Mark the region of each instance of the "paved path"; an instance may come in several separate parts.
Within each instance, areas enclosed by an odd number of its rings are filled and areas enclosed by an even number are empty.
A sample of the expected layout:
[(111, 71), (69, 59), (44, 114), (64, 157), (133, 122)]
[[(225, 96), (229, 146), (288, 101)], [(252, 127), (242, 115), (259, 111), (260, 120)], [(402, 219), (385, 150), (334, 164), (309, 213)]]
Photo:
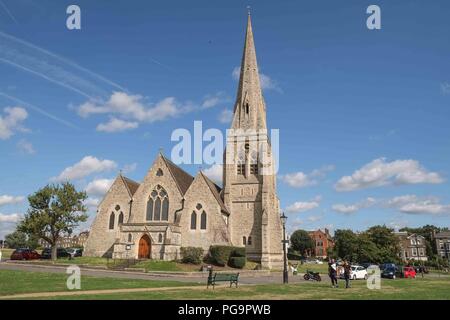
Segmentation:
[[(108, 294), (123, 293), (146, 292), (158, 291), (183, 290), (206, 290), (206, 288), (202, 286), (182, 286), (178, 287), (164, 287), (142, 288), (111, 289), (97, 290), (81, 290), (71, 291), (49, 292), (42, 292), (21, 294), (17, 294), (5, 296), (0, 296), (0, 300), (9, 299), (19, 299), (42, 298), (56, 297), (67, 296), (90, 295)], [(219, 288), (214, 289), (218, 290)]]
[[(188, 275), (190, 276), (175, 274), (155, 274), (131, 271), (119, 271), (85, 268), (81, 267), (81, 272), (83, 276), (102, 277), (122, 278), (129, 279), (152, 280), (169, 280), (183, 282), (190, 282), (206, 284), (207, 273), (196, 275)], [(0, 270), (13, 270), (39, 272), (60, 273), (65, 273), (67, 268), (59, 266), (49, 266), (25, 264), (6, 262), (0, 262)], [(241, 275), (239, 282), (243, 284), (267, 284), (282, 283), (282, 272), (273, 272), (269, 275), (265, 274), (255, 276)], [(290, 283), (296, 283), (304, 281), (301, 274), (300, 275), (294, 276), (290, 275), (289, 280)], [(328, 280), (327, 278), (323, 278), (324, 280)]]

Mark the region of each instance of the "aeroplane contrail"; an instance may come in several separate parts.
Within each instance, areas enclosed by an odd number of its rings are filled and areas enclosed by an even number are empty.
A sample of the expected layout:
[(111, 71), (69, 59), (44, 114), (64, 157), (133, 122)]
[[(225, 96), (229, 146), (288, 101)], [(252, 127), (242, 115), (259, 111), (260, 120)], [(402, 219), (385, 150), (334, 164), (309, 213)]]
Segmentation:
[(6, 98), (21, 104), (22, 105), (29, 108), (34, 110), (39, 113), (49, 118), (69, 127), (76, 129), (80, 129), (80, 128), (73, 124), (65, 120), (51, 114), (41, 108), (20, 99), (16, 97), (12, 96), (0, 91), (0, 96), (4, 96)]
[(0, 0), (0, 4), (4, 9), (11, 19), (17, 24), (18, 24), (18, 22), (14, 16), (3, 2), (4, 1)]

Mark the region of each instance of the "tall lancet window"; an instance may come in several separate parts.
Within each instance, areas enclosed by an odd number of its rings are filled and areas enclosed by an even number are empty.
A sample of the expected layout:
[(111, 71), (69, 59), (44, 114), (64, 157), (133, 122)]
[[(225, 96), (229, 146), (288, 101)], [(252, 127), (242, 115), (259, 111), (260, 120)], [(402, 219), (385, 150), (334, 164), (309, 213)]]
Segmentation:
[(245, 156), (243, 152), (239, 152), (237, 159), (237, 174), (240, 175), (245, 175)]
[(250, 174), (257, 175), (258, 175), (258, 158), (257, 153), (256, 151), (252, 151), (250, 155)]
[(162, 186), (158, 185), (150, 194), (147, 204), (146, 221), (168, 221), (169, 217), (169, 203), (168, 194)]

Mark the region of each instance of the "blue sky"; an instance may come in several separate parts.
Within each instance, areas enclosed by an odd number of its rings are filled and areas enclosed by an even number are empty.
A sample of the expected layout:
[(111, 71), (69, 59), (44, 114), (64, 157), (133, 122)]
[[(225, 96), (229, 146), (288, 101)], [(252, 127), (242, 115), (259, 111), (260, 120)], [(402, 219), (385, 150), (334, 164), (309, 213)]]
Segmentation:
[[(280, 163), (278, 191), (282, 207), (288, 212), (290, 229), (343, 228), (362, 230), (374, 224), (385, 224), (392, 227), (417, 226), (429, 223), (448, 227), (450, 223), (449, 173), (450, 169), (450, 55), (448, 1), (344, 1), (285, 2), (263, 1), (104, 1), (75, 1), (81, 8), (82, 30), (66, 29), (66, 9), (73, 1), (0, 0), (0, 238), (14, 228), (14, 224), (27, 209), (26, 196), (48, 183), (69, 177), (81, 189), (88, 189), (91, 199), (90, 210), (92, 219), (96, 202), (121, 168), (129, 177), (138, 181), (143, 178), (161, 147), (168, 156), (175, 143), (170, 140), (171, 132), (179, 127), (193, 130), (194, 120), (202, 120), (204, 128), (226, 129), (229, 125), (226, 118), (233, 106), (237, 84), (233, 71), (240, 64), (246, 21), (246, 6), (250, 3), (259, 66), (263, 79), (269, 127), (280, 129)], [(381, 7), (382, 30), (368, 30), (366, 9), (372, 3)], [(193, 175), (199, 165), (183, 165)], [(203, 165), (212, 176), (214, 171)]]

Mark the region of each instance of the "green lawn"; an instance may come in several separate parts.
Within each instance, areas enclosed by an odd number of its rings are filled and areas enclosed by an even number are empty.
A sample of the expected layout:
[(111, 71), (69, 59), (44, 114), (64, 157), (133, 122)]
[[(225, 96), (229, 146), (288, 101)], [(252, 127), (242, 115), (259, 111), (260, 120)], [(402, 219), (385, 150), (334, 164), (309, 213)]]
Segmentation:
[[(22, 271), (0, 270), (0, 296), (7, 295), (24, 293), (43, 292), (68, 291), (66, 283), (68, 275), (59, 273), (32, 272)], [(112, 278), (104, 278), (81, 276), (81, 290), (119, 289), (126, 288), (142, 288), (167, 287), (193, 285), (199, 284), (163, 280), (161, 281)]]
[(277, 284), (273, 284), (250, 286), (242, 286), (238, 288), (229, 288), (223, 285), (214, 290), (210, 289), (192, 290), (179, 290), (175, 289), (166, 291), (160, 291), (96, 295), (86, 295), (66, 297), (56, 297), (55, 299), (166, 299), (219, 299), (217, 300), (233, 299), (350, 299), (358, 300), (363, 299), (388, 300), (399, 299), (414, 299), (418, 300), (435, 299), (442, 299), (446, 300), (450, 299), (450, 277), (444, 278), (406, 279), (386, 280), (382, 279), (382, 286), (380, 290), (370, 290), (366, 288), (365, 281), (355, 281), (352, 288), (346, 289), (342, 287), (343, 281), (340, 282), (341, 288), (332, 288), (327, 281), (319, 283), (313, 282), (303, 282), (299, 284), (291, 284), (287, 285)]
[(14, 250), (15, 249), (1, 249), (2, 253), (2, 260), (5, 260), (9, 259), (11, 255)]

